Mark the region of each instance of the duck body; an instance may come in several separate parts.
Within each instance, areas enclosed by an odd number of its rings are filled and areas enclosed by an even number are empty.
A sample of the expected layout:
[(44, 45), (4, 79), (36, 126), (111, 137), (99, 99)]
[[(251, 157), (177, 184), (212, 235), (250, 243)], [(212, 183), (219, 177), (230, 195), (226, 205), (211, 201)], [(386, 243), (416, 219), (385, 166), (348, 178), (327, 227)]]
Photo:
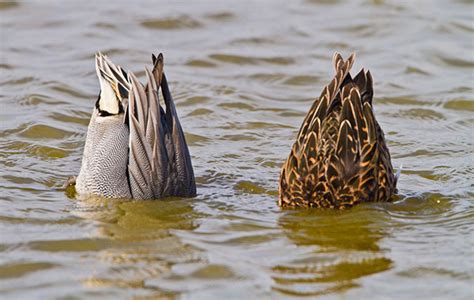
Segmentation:
[[(106, 56), (99, 53), (96, 57), (96, 68), (101, 88), (101, 92), (94, 108), (88, 128), (80, 172), (75, 183), (77, 193), (84, 198), (96, 196), (111, 198), (156, 199), (171, 196), (191, 197), (196, 194), (195, 180), (189, 152), (163, 70), (163, 56), (153, 57), (154, 68), (151, 72), (146, 69), (148, 82), (144, 87), (132, 73), (127, 73), (119, 66), (114, 65)], [(158, 90), (163, 94), (165, 106), (160, 106)]]
[(283, 207), (315, 207), (344, 209), (363, 202), (389, 201), (396, 192), (397, 178), (394, 173), (389, 153), (382, 130), (375, 118), (372, 108), (373, 89), (372, 77), (369, 71), (361, 70), (353, 79), (349, 72), (356, 56), (352, 55), (345, 62), (337, 52), (332, 59), (336, 73), (335, 77), (323, 90), (320, 97), (315, 100), (300, 129), (296, 140), (288, 157), (281, 170), (279, 184), (279, 205)]

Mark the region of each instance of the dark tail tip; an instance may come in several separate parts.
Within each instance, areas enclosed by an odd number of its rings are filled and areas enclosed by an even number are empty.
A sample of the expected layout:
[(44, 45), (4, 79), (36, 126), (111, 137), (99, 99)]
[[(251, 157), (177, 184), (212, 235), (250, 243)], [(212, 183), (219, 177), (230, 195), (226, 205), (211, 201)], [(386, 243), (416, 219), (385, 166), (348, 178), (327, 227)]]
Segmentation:
[(153, 65), (155, 65), (157, 61), (163, 61), (164, 57), (163, 59), (163, 54), (161, 53), (160, 52), (158, 56), (155, 56), (155, 54), (152, 54), (152, 61)]

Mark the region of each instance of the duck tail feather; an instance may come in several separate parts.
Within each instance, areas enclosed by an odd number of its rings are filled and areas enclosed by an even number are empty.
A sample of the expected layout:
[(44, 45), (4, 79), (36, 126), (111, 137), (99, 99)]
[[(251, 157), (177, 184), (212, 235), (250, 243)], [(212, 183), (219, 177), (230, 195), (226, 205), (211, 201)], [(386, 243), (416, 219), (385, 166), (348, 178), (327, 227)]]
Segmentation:
[(159, 53), (158, 57), (153, 54), (152, 55), (152, 60), (153, 64), (152, 75), (153, 73), (155, 83), (158, 89), (157, 90), (160, 88), (163, 74), (164, 62), (164, 57), (162, 53)]
[(373, 79), (370, 71), (368, 70), (365, 74), (366, 79), (365, 92), (362, 99), (364, 103), (365, 102), (370, 102), (368, 103), (372, 104), (373, 98), (373, 93), (374, 95), (373, 88)]
[(96, 70), (99, 80), (103, 79), (107, 81), (111, 86), (119, 99), (120, 100), (128, 98), (128, 94), (130, 87), (130, 82), (128, 76), (124, 70), (120, 66), (116, 65), (105, 55), (100, 52), (96, 53)]

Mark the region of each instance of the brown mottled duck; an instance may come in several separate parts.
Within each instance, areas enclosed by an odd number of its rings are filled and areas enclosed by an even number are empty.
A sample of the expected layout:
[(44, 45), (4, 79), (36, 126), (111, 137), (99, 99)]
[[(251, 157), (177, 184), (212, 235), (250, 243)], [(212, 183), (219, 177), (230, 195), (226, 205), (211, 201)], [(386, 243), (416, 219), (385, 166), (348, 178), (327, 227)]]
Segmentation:
[(281, 170), (279, 185), (279, 205), (283, 207), (314, 207), (344, 209), (363, 202), (389, 201), (396, 192), (397, 177), (394, 172), (382, 129), (375, 118), (372, 107), (373, 93), (373, 85), (371, 73), (363, 69), (353, 78), (349, 72), (356, 58), (353, 53), (345, 62), (339, 53), (335, 53), (333, 60), (336, 75), (323, 90), (320, 97), (315, 100), (302, 125), (289, 155)]

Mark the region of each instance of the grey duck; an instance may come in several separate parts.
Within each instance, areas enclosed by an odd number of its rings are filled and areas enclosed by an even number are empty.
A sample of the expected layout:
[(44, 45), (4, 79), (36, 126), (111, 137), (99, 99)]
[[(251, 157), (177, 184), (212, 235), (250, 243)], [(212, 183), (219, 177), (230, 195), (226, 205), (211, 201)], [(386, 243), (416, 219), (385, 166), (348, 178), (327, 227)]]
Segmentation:
[[(147, 83), (144, 87), (132, 72), (127, 72), (119, 66), (114, 64), (105, 56), (99, 53), (96, 57), (96, 69), (101, 89), (99, 96), (94, 107), (87, 134), (81, 168), (77, 179), (68, 180), (67, 184), (75, 184), (77, 193), (83, 198), (95, 196), (111, 198), (155, 199), (171, 196), (180, 196), (187, 197), (196, 195), (195, 180), (190, 155), (163, 69), (163, 55), (153, 56), (153, 71), (146, 70)], [(164, 106), (160, 105), (158, 90), (163, 94)]]

